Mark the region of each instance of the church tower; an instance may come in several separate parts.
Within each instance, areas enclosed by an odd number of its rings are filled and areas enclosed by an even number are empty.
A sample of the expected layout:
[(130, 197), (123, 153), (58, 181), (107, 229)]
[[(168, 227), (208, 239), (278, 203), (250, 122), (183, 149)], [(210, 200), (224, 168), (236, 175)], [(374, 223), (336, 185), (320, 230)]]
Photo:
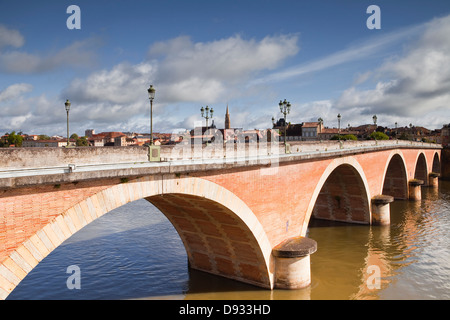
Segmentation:
[(227, 106), (225, 118), (225, 129), (230, 129), (230, 116), (228, 108), (228, 104)]

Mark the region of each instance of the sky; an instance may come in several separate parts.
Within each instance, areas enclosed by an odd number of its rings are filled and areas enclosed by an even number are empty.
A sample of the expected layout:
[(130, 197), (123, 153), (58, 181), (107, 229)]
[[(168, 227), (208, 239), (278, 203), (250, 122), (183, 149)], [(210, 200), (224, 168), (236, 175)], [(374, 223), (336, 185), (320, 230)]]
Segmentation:
[[(0, 134), (17, 130), (29, 134), (66, 135), (66, 113), (63, 102), (70, 100), (70, 133), (84, 134), (84, 130), (135, 132), (150, 132), (150, 106), (147, 90), (151, 83), (157, 90), (153, 105), (153, 131), (170, 133), (204, 124), (199, 108), (208, 106), (214, 109), (214, 122), (218, 128), (223, 128), (226, 109), (228, 104), (232, 127), (248, 129), (263, 129), (271, 127), (272, 118), (281, 118), (278, 102), (285, 99), (293, 105), (286, 121), (293, 123), (316, 121), (320, 116), (327, 127), (337, 127), (337, 113), (342, 115), (341, 126), (354, 126), (371, 123), (373, 114), (377, 115), (378, 125), (391, 127), (414, 125), (437, 129), (450, 122), (450, 2), (442, 0), (291, 0), (166, 0), (162, 1), (72, 0), (48, 1), (0, 0)], [(78, 20), (74, 11), (66, 9), (74, 4), (80, 9)], [(368, 9), (372, 4), (379, 7), (379, 15)], [(79, 22), (79, 30), (67, 26)], [(368, 28), (375, 23), (379, 23), (379, 28)]]

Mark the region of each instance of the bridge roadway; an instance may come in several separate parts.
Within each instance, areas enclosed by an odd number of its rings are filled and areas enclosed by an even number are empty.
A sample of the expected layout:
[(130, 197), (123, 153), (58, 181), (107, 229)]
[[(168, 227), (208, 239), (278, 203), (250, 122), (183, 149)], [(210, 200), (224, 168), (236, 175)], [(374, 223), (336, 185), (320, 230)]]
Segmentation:
[(0, 150), (0, 298), (4, 299), (31, 270), (46, 256), (74, 233), (104, 214), (131, 201), (144, 198), (160, 209), (175, 227), (186, 248), (190, 267), (267, 288), (302, 288), (310, 284), (309, 256), (318, 248), (314, 240), (305, 238), (310, 217), (364, 224), (389, 224), (389, 203), (396, 199), (420, 200), (420, 186), (436, 186), (440, 167), (441, 145), (399, 141), (365, 141), (364, 142), (291, 143), (291, 154), (284, 154), (284, 146), (276, 143), (265, 144), (172, 146), (161, 148), (162, 162), (149, 162), (146, 147), (60, 148), (15, 148)]
[[(162, 146), (161, 151), (161, 162), (149, 162), (147, 148), (143, 147), (125, 147), (51, 148), (4, 149), (0, 156), (0, 189), (20, 187), (51, 183), (64, 183), (83, 180), (114, 177), (126, 177), (153, 174), (165, 174), (169, 173), (178, 174), (189, 172), (256, 166), (276, 167), (282, 163), (309, 161), (316, 159), (336, 158), (364, 153), (384, 150), (408, 148), (429, 149), (440, 149), (439, 145), (421, 142), (399, 141), (365, 141), (325, 142), (319, 143), (297, 142), (291, 143), (291, 152), (286, 154), (282, 143), (266, 144), (262, 147), (257, 144), (245, 144), (229, 149), (225, 147), (212, 145), (199, 147), (193, 146)], [(13, 151), (8, 153), (4, 151)]]

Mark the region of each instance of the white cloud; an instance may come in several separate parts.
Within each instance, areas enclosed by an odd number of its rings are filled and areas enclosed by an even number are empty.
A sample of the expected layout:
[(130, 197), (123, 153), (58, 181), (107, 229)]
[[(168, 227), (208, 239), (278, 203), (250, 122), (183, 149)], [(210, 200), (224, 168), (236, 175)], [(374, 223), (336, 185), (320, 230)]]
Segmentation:
[(64, 90), (62, 95), (77, 102), (90, 103), (100, 102), (101, 103), (108, 102), (112, 104), (124, 104), (133, 103), (147, 97), (146, 91), (153, 76), (155, 67), (148, 63), (141, 63), (136, 65), (132, 65), (128, 63), (121, 63), (108, 70), (103, 70), (91, 73), (87, 78), (78, 78), (73, 80), (68, 87)]
[(10, 52), (0, 53), (0, 72), (11, 73), (33, 73), (41, 71), (42, 59), (35, 55), (23, 52), (17, 51), (12, 51)]
[(230, 80), (235, 80), (243, 76), (247, 76), (253, 72), (268, 69), (273, 69), (279, 65), (279, 63), (289, 56), (295, 55), (298, 51), (297, 42), (297, 36), (293, 35), (289, 36), (285, 35), (270, 37), (266, 37), (259, 41), (253, 39), (249, 40), (244, 40), (239, 35), (228, 38), (204, 43), (201, 42), (194, 43), (187, 37), (180, 37), (164, 42), (157, 43), (151, 46), (149, 50), (150, 59), (156, 55), (163, 55), (164, 57), (161, 62), (160, 75), (168, 79), (175, 77), (176, 79), (190, 77), (190, 76), (215, 79)]
[(14, 84), (9, 86), (5, 89), (2, 91), (0, 91), (0, 102), (4, 102), (15, 99), (19, 97), (23, 94), (29, 92), (33, 89), (33, 86), (29, 84), (25, 83), (21, 83), (17, 84)]
[(253, 39), (247, 40), (238, 35), (232, 37), (215, 41), (193, 43), (190, 38), (185, 36), (154, 44), (149, 48), (149, 58), (158, 60), (158, 70), (155, 77), (162, 89), (161, 93), (169, 102), (182, 101), (210, 103), (235, 95), (240, 92), (239, 86), (256, 73), (266, 70), (271, 70), (277, 67), (288, 57), (296, 54), (299, 49), (297, 45), (298, 35), (285, 35), (266, 37), (259, 41)]
[(24, 43), (24, 38), (20, 32), (16, 30), (10, 29), (2, 25), (0, 25), (0, 48), (11, 46), (17, 48), (22, 47)]
[(151, 60), (134, 65), (127, 63), (121, 63), (108, 70), (95, 71), (85, 79), (76, 79), (64, 90), (63, 95), (70, 96), (82, 102), (108, 101), (112, 103), (122, 104), (134, 102), (140, 99), (150, 83), (154, 84), (157, 90), (158, 102), (162, 103), (191, 101), (206, 103), (213, 102), (227, 95), (230, 89), (236, 87), (250, 77), (253, 73), (274, 68), (289, 56), (294, 55), (298, 50), (296, 36), (289, 36), (284, 35), (277, 37), (266, 37), (260, 41), (252, 40), (245, 40), (238, 36), (205, 43), (194, 43), (187, 37), (180, 37), (152, 45), (149, 50), (149, 56)]
[(272, 82), (279, 82), (310, 73), (324, 70), (341, 64), (359, 61), (378, 54), (381, 51), (390, 45), (394, 44), (401, 40), (416, 34), (423, 29), (422, 25), (406, 28), (386, 35), (370, 39), (370, 40), (356, 44), (345, 49), (331, 54), (327, 56), (295, 66), (289, 67), (288, 69), (273, 73), (252, 81), (251, 84), (256, 84)]
[[(2, 45), (10, 44), (12, 46), (22, 46), (24, 41), (22, 36), (22, 40), (17, 36), (10, 38), (2, 36), (2, 30), (0, 25), (0, 72), (7, 73), (15, 73), (28, 74), (41, 73), (63, 67), (85, 67), (93, 65), (96, 58), (95, 50), (101, 42), (97, 38), (92, 38), (81, 41), (76, 41), (58, 51), (36, 54), (29, 53), (23, 50), (2, 50)], [(22, 35), (16, 31), (17, 35)]]
[[(417, 42), (409, 46), (402, 56), (386, 61), (381, 67), (374, 71), (372, 79), (376, 76), (378, 80), (375, 87), (367, 89), (367, 83), (365, 89), (361, 89), (356, 86), (351, 87), (344, 91), (336, 103), (338, 109), (345, 110), (349, 113), (357, 113), (363, 115), (375, 113), (405, 117), (414, 117), (417, 122), (426, 124), (424, 117), (432, 112), (440, 111), (442, 115), (450, 115), (450, 36), (450, 16), (435, 19), (426, 24), (425, 30)], [(366, 84), (371, 77), (365, 77)], [(362, 84), (362, 80), (356, 84)], [(430, 124), (434, 122), (430, 120)]]
[(2, 120), (0, 124), (0, 133), (12, 131), (23, 131), (29, 134), (33, 129), (44, 128), (42, 132), (46, 133), (47, 130), (51, 131), (53, 127), (64, 125), (65, 113), (62, 102), (59, 108), (55, 107), (55, 99), (48, 98), (44, 95), (36, 96), (28, 96), (28, 93), (32, 92), (33, 87), (29, 84), (23, 83), (12, 85), (0, 92), (0, 106), (2, 114)]
[[(245, 90), (239, 87), (252, 75), (265, 70), (272, 69), (281, 64), (285, 59), (298, 51), (296, 35), (282, 35), (277, 37), (266, 37), (260, 41), (243, 39), (239, 36), (203, 43), (194, 43), (187, 37), (181, 37), (157, 43), (151, 46), (148, 53), (148, 60), (138, 64), (120, 63), (108, 69), (93, 72), (85, 78), (74, 79), (62, 92), (59, 100), (68, 99), (72, 101), (71, 120), (76, 121), (105, 126), (116, 123), (116, 128), (127, 128), (126, 130), (148, 130), (148, 114), (149, 104), (146, 90), (151, 83), (156, 87), (156, 96), (154, 104), (154, 123), (156, 128), (170, 131), (168, 121), (170, 117), (170, 125), (192, 127), (193, 121), (201, 119), (199, 115), (192, 117), (186, 102), (199, 103), (197, 113), (201, 105), (227, 100), (228, 94), (234, 98), (240, 94), (245, 94)], [(169, 105), (172, 112), (179, 103), (184, 105), (173, 116), (165, 107)]]

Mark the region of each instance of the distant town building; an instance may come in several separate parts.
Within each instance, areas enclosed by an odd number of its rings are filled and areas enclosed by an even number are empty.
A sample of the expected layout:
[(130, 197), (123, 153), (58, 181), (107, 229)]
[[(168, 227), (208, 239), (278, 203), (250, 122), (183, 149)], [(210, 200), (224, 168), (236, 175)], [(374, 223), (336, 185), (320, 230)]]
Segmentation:
[(323, 131), (323, 122), (319, 121), (320, 122), (304, 122), (302, 125), (301, 132), (302, 140), (305, 141), (316, 141), (320, 139), (320, 135)]
[(93, 129), (89, 129), (85, 130), (85, 136), (88, 138), (94, 137), (92, 136), (95, 135), (95, 130)]
[(104, 141), (103, 137), (91, 137), (86, 139), (88, 140), (90, 146), (99, 147), (103, 147), (104, 145)]
[[(63, 139), (55, 140), (57, 139), (53, 139), (49, 140), (24, 140), (22, 144), (22, 147), (63, 147), (67, 146), (67, 139)], [(69, 145), (71, 146), (75, 146), (77, 144), (76, 143), (75, 139), (70, 139), (69, 141)]]
[(444, 147), (448, 147), (450, 144), (450, 124), (447, 124), (442, 127), (440, 137), (441, 135), (441, 143)]
[[(335, 136), (339, 134), (339, 129), (337, 128), (323, 128), (319, 134), (318, 132), (318, 140), (329, 140), (333, 138)], [(342, 129), (341, 131), (341, 135), (347, 133), (342, 132)]]
[(24, 135), (24, 141), (27, 140), (37, 140), (39, 139), (39, 135)]

